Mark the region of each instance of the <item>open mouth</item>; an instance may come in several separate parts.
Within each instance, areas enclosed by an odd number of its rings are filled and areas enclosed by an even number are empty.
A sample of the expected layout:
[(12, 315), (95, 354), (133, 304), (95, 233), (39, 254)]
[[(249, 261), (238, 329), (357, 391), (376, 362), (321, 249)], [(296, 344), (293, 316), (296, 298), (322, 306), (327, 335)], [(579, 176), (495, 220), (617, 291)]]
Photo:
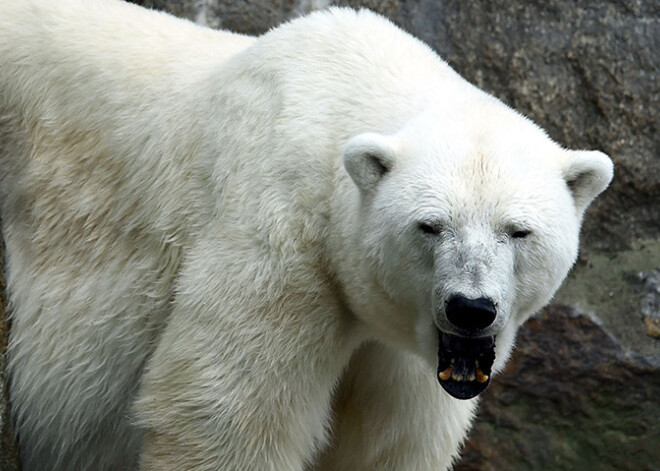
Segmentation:
[(495, 336), (475, 338), (462, 337), (445, 333), (439, 331), (440, 338), (438, 353), (438, 380), (442, 387), (452, 396), (459, 399), (470, 399), (476, 396), (486, 389), (490, 381), (492, 366), (495, 359)]

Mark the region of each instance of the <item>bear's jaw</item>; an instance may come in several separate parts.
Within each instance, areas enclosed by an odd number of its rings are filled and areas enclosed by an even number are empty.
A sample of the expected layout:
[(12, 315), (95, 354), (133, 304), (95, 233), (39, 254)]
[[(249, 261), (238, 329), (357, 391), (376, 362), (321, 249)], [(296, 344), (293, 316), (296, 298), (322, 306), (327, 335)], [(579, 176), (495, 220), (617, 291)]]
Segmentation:
[(495, 357), (495, 336), (474, 338), (462, 337), (438, 331), (439, 335), (438, 362), (438, 379), (442, 387), (453, 397), (464, 400), (473, 398), (485, 390), (490, 382), (490, 376)]

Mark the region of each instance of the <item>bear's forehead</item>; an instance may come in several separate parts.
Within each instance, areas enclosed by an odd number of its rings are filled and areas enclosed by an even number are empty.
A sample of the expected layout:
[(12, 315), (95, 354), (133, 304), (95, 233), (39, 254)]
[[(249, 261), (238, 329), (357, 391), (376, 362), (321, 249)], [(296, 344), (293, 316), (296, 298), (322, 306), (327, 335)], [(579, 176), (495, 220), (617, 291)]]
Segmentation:
[(514, 145), (509, 148), (501, 145), (497, 148), (490, 148), (482, 143), (477, 143), (471, 146), (462, 143), (454, 148), (449, 144), (443, 144), (437, 148), (411, 154), (403, 161), (400, 169), (403, 177), (416, 180), (421, 187), (445, 187), (454, 194), (502, 193), (534, 191), (555, 183), (560, 179), (559, 159), (553, 161), (552, 157), (543, 154), (543, 150), (531, 146), (518, 148)]
[(414, 219), (435, 218), (451, 220), (459, 224), (475, 218), (491, 224), (499, 224), (506, 221), (537, 218), (542, 215), (552, 218), (559, 208), (565, 209), (564, 203), (571, 204), (558, 167), (551, 165), (544, 159), (537, 159), (523, 155), (498, 155), (476, 147), (470, 150), (464, 147), (462, 153), (421, 155), (408, 160), (390, 182), (399, 196), (399, 204), (407, 206), (396, 210), (401, 214), (408, 213)]
[(396, 198), (392, 198), (388, 191), (382, 193), (383, 197), (377, 204), (379, 212), (383, 211), (387, 214), (386, 218), (393, 226), (403, 228), (418, 224), (419, 221), (437, 221), (442, 225), (454, 229), (485, 228), (490, 232), (502, 231), (513, 225), (529, 226), (537, 229), (554, 224), (565, 219), (566, 215), (571, 213), (571, 203), (567, 192), (560, 185), (539, 180), (534, 184), (523, 185), (513, 179), (508, 185), (493, 183), (485, 186), (481, 186), (472, 182), (462, 182), (458, 179), (448, 184), (437, 183), (429, 179), (418, 179), (413, 184), (403, 185), (394, 183), (400, 192)]
[(558, 176), (563, 150), (533, 123), (502, 105), (489, 103), (480, 114), (478, 106), (476, 111), (459, 113), (454, 120), (447, 113), (423, 114), (407, 124), (398, 135), (399, 164), (404, 172), (409, 172), (422, 181), (427, 181), (429, 185), (457, 186), (454, 191), (461, 188), (492, 191), (492, 187), (505, 189), (520, 187), (521, 192), (528, 184), (533, 187)]
[(426, 213), (455, 218), (472, 217), (502, 220), (527, 213), (553, 215), (558, 207), (566, 209), (564, 203), (570, 203), (561, 172), (562, 149), (533, 123), (500, 103), (489, 98), (465, 104), (456, 113), (427, 111), (409, 121), (397, 135), (397, 160), (393, 174), (391, 191), (396, 192), (399, 202), (407, 207), (396, 209), (400, 214), (411, 210), (417, 216)]
[(395, 184), (412, 200), (433, 205), (457, 208), (470, 208), (479, 207), (484, 209), (488, 207), (503, 209), (515, 206), (523, 207), (536, 205), (545, 200), (556, 201), (558, 192), (563, 191), (564, 183), (556, 173), (539, 171), (530, 172), (514, 171), (496, 166), (475, 166), (467, 164), (445, 172), (424, 170), (422, 167), (407, 175), (402, 175), (400, 180)]

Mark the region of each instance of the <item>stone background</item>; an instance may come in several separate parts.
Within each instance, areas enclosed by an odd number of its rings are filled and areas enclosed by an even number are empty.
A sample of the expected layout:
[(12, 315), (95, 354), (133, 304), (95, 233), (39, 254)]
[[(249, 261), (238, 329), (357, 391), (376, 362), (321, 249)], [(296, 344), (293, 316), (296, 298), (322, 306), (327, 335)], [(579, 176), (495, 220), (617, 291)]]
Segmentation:
[(374, 9), (431, 45), (464, 77), (513, 106), (547, 129), (551, 136), (568, 147), (601, 149), (611, 155), (616, 165), (614, 183), (589, 211), (584, 225), (582, 249), (578, 264), (553, 304), (523, 327), (516, 353), (506, 373), (495, 380), (483, 398), (479, 417), (456, 471), (522, 470), (660, 470), (660, 137), (660, 0), (507, 0), (337, 0), (135, 0), (139, 4), (168, 11), (206, 25), (256, 35), (286, 20), (329, 3)]

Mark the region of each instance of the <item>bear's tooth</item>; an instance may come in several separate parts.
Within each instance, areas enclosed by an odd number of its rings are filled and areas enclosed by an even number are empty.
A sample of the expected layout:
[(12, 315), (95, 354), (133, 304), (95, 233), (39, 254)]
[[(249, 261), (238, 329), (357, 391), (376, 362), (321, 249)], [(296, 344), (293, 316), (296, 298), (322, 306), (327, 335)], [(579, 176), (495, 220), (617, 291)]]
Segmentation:
[(454, 381), (459, 382), (463, 381), (463, 377), (462, 375), (457, 373), (453, 373), (452, 376), (451, 376)]
[(451, 366), (446, 369), (446, 370), (439, 372), (439, 374), (438, 375), (441, 380), (445, 381), (452, 377), (453, 368)]
[(489, 376), (484, 374), (478, 367), (476, 370), (476, 380), (481, 383), (484, 383), (488, 381), (489, 377)]
[(467, 381), (471, 382), (475, 380), (475, 375), (474, 375), (470, 374), (472, 375), (468, 375), (466, 379)]

